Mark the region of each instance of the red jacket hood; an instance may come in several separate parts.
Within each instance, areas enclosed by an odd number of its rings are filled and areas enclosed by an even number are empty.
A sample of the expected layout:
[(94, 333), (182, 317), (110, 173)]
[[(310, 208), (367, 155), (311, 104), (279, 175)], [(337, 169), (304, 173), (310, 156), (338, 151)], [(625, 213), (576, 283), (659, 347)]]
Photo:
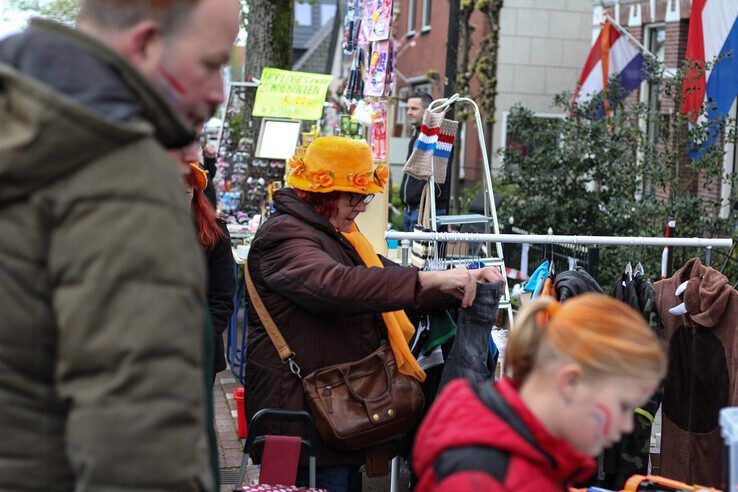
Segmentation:
[(594, 459), (580, 452), (563, 440), (553, 436), (525, 406), (512, 382), (507, 379), (503, 379), (494, 384), (495, 388), (530, 432), (536, 442), (530, 443), (509, 425), (504, 418), (492, 412), (477, 396), (466, 380), (459, 379), (452, 382), (442, 391), (420, 427), (413, 451), (413, 465), (419, 477), (432, 468), (439, 455), (450, 448), (465, 446), (488, 446), (508, 453), (516, 458), (524, 460), (552, 481), (559, 484), (580, 483), (591, 477), (596, 468)]

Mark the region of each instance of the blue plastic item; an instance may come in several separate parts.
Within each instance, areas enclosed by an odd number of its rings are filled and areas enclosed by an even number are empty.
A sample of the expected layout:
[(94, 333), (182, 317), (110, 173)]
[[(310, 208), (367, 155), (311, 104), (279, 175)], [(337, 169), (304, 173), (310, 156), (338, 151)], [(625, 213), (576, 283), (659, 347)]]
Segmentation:
[(466, 268), (469, 269), (480, 269), (485, 267), (486, 265), (482, 261), (478, 260), (474, 260), (473, 262), (469, 264)]
[(524, 287), (524, 291), (533, 293), (531, 298), (536, 298), (540, 293), (544, 283), (549, 274), (549, 260), (544, 260), (536, 269), (530, 277)]

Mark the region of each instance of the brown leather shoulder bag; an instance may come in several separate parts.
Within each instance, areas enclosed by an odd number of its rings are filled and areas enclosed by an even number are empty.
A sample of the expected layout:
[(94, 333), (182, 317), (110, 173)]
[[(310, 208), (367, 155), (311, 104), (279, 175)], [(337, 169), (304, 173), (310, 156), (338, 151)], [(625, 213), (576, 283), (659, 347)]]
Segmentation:
[(280, 358), (301, 381), (318, 431), (324, 442), (337, 449), (352, 450), (366, 449), (393, 439), (409, 431), (420, 415), (424, 404), (424, 396), (418, 381), (398, 371), (394, 355), (389, 344), (385, 344), (363, 359), (321, 368), (303, 378), (293, 352), (288, 345), (264, 305), (253, 283), (246, 265), (244, 269), (249, 295), (260, 319), (279, 354)]

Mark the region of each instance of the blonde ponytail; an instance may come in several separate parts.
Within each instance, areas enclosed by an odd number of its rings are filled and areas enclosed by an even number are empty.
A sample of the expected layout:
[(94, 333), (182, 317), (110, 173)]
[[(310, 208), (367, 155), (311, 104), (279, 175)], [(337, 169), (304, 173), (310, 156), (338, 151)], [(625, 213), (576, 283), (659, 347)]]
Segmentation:
[(544, 297), (535, 300), (523, 309), (510, 333), (505, 354), (506, 370), (516, 382), (523, 382), (535, 366), (541, 342), (544, 337), (544, 328), (543, 323), (548, 323), (549, 316), (547, 316), (550, 308), (554, 303), (559, 304), (555, 300), (549, 297)]

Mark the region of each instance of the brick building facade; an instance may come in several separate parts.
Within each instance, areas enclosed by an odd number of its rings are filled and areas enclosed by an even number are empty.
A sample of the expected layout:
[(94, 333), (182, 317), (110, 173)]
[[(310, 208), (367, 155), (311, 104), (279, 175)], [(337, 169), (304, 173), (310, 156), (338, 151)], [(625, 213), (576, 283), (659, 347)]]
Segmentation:
[[(595, 35), (598, 31), (599, 20), (604, 12), (613, 17), (662, 62), (668, 69), (675, 70), (682, 67), (685, 59), (688, 37), (691, 1), (687, 0), (607, 0), (594, 2)], [(697, 175), (685, 166), (681, 166), (679, 173), (680, 177), (687, 182), (689, 191), (709, 200), (724, 200), (720, 215), (727, 218), (732, 206), (728, 201), (731, 191), (728, 183), (708, 183), (703, 175)], [(633, 101), (640, 101), (649, 104), (665, 116), (677, 111), (672, 101), (658, 99), (656, 94), (649, 90), (648, 82), (644, 83), (628, 97)], [(736, 172), (736, 142), (727, 143), (724, 170), (729, 173)], [(662, 198), (666, 197), (666, 191), (660, 190), (656, 195)], [(735, 116), (735, 103), (730, 115)]]
[[(550, 106), (555, 94), (574, 87), (592, 41), (592, 0), (505, 0), (500, 16), (500, 31), (497, 79), (498, 79), (495, 120), (492, 132), (485, 136), (494, 153), (489, 156), (494, 171), (500, 164), (494, 152), (506, 143), (506, 114), (514, 104), (521, 104), (544, 117), (562, 117)], [(395, 38), (406, 40), (397, 61), (397, 69), (403, 77), (398, 77), (399, 95), (402, 100), (414, 89), (426, 90), (436, 97), (442, 97), (445, 78), (446, 44), (449, 11), (448, 2), (441, 0), (395, 0), (399, 6), (399, 14), (394, 24)], [(461, 131), (466, 144), (455, 146), (460, 153), (462, 165), (461, 176), (468, 181), (480, 180), (482, 160), (474, 122), (470, 120)], [(470, 24), (475, 27), (471, 57), (474, 59), (479, 42), (489, 31), (482, 13), (474, 12)], [(405, 128), (402, 103), (395, 126), (395, 135), (399, 136)], [(473, 78), (472, 80), (471, 94), (478, 92)]]

